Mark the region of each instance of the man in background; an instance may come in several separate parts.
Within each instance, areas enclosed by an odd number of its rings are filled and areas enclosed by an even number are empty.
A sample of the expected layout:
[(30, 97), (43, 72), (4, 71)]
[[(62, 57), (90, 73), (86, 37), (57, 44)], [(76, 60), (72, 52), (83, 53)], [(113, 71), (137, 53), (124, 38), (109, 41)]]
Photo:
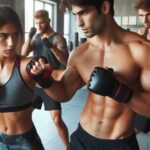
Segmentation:
[[(29, 36), (27, 40), (24, 44), (22, 50), (22, 55), (28, 56), (27, 55), (32, 51), (33, 51), (33, 56), (45, 56), (52, 65), (54, 70), (52, 75), (56, 80), (60, 77), (63, 72), (63, 71), (60, 66), (64, 66), (67, 62), (68, 57), (68, 53), (65, 38), (60, 34), (54, 31), (50, 25), (50, 20), (48, 11), (42, 9), (35, 12), (34, 16), (36, 27), (30, 30)], [(62, 119), (61, 114), (61, 104), (53, 100), (53, 99), (46, 95), (42, 88), (37, 87), (35, 91), (36, 94), (41, 96), (42, 97), (42, 101), (35, 101), (34, 103), (36, 108), (40, 108), (42, 103), (43, 102), (45, 106), (45, 110), (49, 110), (52, 118), (57, 128), (59, 135), (62, 140), (62, 141), (65, 146), (65, 148), (67, 148), (69, 141), (68, 131), (67, 127)], [(38, 33), (34, 36), (37, 27), (37, 31)]]
[(139, 32), (138, 33), (143, 36), (146, 40), (150, 40), (150, 0), (138, 0), (135, 5), (135, 8), (138, 14), (143, 25), (143, 27), (139, 29)]

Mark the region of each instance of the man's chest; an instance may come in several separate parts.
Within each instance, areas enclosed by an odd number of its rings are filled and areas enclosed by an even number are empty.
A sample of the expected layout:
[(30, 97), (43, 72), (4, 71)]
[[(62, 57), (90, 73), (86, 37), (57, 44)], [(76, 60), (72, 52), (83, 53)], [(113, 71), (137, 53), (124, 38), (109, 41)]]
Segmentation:
[(80, 73), (85, 82), (89, 82), (88, 81), (93, 70), (96, 67), (112, 68), (113, 69), (115, 74), (118, 79), (127, 84), (131, 84), (135, 82), (137, 79), (139, 75), (140, 68), (139, 67), (134, 60), (132, 56), (129, 52), (122, 49), (118, 49), (110, 52), (111, 51), (106, 52), (102, 51), (96, 51), (91, 54), (88, 54), (78, 59), (80, 60), (77, 62), (77, 66)]

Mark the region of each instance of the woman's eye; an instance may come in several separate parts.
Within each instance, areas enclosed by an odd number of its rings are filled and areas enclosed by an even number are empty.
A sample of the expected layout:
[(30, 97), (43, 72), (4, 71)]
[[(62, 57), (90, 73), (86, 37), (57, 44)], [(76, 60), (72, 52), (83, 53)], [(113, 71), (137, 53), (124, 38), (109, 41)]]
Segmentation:
[(0, 39), (5, 40), (8, 38), (8, 34), (2, 33), (0, 33)]
[(13, 36), (16, 38), (18, 38), (19, 34), (19, 32), (16, 32)]

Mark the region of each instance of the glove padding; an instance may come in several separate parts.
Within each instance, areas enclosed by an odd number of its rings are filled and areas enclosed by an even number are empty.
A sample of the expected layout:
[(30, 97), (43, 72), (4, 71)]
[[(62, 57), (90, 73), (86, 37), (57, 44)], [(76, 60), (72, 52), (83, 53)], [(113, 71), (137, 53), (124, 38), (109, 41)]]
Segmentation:
[(132, 90), (127, 87), (127, 86), (122, 83), (117, 79), (116, 78), (112, 68), (110, 69), (105, 69), (100, 67), (96, 67), (92, 73), (90, 77), (90, 79), (88, 85), (88, 89), (93, 92), (100, 95), (104, 96), (108, 96), (119, 102), (128, 102), (131, 98), (132, 94)]
[(31, 74), (31, 70), (36, 61), (40, 60), (38, 59), (42, 59), (46, 62), (44, 63), (48, 63), (48, 60), (43, 56), (39, 56), (41, 57), (35, 57), (27, 64), (26, 69), (27, 73), (29, 76), (31, 78), (37, 82), (41, 87), (46, 88), (50, 87), (53, 81), (52, 76), (51, 78), (52, 70), (44, 70), (41, 74), (37, 75), (36, 75), (32, 73)]
[(42, 43), (45, 47), (49, 49), (52, 48), (52, 43), (47, 40), (49, 39), (45, 38), (43, 40), (42, 38)]
[(38, 30), (34, 27), (32, 27), (29, 32), (29, 36), (32, 40), (32, 38), (36, 32)]

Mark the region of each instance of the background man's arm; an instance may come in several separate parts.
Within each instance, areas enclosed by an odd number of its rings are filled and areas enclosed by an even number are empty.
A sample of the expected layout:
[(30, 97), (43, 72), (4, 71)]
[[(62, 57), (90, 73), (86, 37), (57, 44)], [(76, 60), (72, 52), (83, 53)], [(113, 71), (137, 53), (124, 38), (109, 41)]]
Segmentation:
[(66, 41), (61, 35), (57, 35), (54, 39), (53, 45), (51, 49), (51, 50), (55, 56), (58, 60), (60, 62), (64, 64), (67, 64), (68, 56), (69, 54), (68, 53)]
[(31, 41), (30, 37), (28, 40), (27, 38), (27, 41), (23, 44), (21, 52), (21, 55), (26, 56), (28, 56), (31, 51), (33, 51), (34, 47), (34, 41)]
[(32, 39), (36, 32), (36, 28), (34, 27), (32, 27), (29, 32), (28, 38), (26, 42), (23, 44), (21, 52), (21, 55), (25, 56), (29, 55), (29, 54), (34, 48), (34, 41)]

